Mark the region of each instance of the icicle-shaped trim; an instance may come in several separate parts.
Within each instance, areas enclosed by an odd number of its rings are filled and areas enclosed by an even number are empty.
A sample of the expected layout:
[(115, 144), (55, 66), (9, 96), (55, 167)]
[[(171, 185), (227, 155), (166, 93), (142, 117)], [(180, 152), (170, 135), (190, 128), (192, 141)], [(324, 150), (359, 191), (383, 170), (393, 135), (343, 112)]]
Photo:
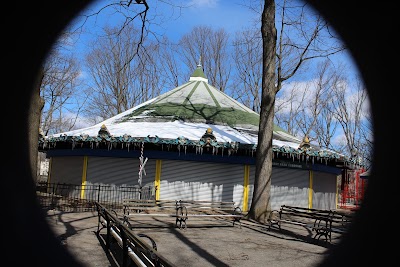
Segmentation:
[[(95, 136), (90, 136), (86, 134), (82, 134), (79, 136), (73, 136), (61, 135), (58, 137), (40, 137), (38, 147), (43, 150), (56, 148), (58, 142), (70, 145), (72, 149), (89, 147), (93, 149), (106, 146), (108, 150), (117, 149), (125, 149), (129, 152), (132, 150), (130, 145), (133, 145), (133, 149), (142, 142), (160, 145), (162, 150), (172, 151), (178, 149), (179, 156), (183, 150), (186, 156), (188, 148), (195, 148), (196, 154), (203, 154), (204, 150), (210, 151), (212, 155), (230, 156), (234, 153), (240, 151), (240, 154), (253, 157), (256, 156), (257, 144), (241, 144), (238, 142), (218, 142), (213, 139), (190, 140), (182, 136), (175, 139), (168, 139), (148, 136), (146, 137), (134, 137), (127, 135), (116, 137), (105, 132), (101, 132), (102, 134)], [(303, 161), (307, 163), (317, 164), (318, 163), (327, 165), (333, 160), (338, 159), (346, 166), (353, 166), (354, 169), (358, 164), (340, 154), (329, 150), (311, 150), (297, 149), (287, 146), (272, 146), (272, 159), (286, 159), (293, 162), (299, 161)], [(166, 149), (163, 148), (166, 144)], [(228, 151), (225, 153), (225, 148)]]

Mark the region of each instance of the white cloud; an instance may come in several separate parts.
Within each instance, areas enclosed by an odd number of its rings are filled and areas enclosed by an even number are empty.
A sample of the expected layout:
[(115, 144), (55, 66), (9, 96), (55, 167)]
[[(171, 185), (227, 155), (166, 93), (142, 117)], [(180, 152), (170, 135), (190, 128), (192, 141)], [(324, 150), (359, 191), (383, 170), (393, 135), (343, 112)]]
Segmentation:
[(281, 107), (279, 111), (284, 114), (290, 112), (290, 108), (289, 103), (292, 107), (297, 107), (301, 105), (306, 106), (305, 101), (310, 101), (314, 90), (315, 92), (315, 88), (312, 81), (303, 81), (299, 82), (295, 81), (297, 82), (292, 82), (285, 84), (278, 94), (276, 100), (276, 105)]
[(218, 4), (219, 0), (192, 0), (188, 5), (194, 8), (214, 8), (218, 6)]
[(342, 146), (346, 144), (347, 142), (346, 136), (345, 135), (342, 129), (339, 127), (337, 130), (336, 134), (332, 139), (332, 144), (335, 146)]

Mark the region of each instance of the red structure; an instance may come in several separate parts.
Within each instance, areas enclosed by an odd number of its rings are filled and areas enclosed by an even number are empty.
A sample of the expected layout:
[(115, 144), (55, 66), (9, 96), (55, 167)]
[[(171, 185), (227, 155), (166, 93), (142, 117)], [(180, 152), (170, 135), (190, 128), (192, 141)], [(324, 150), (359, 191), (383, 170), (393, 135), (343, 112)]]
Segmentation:
[(357, 208), (361, 203), (364, 196), (365, 191), (367, 184), (368, 176), (361, 177), (359, 176), (366, 171), (363, 169), (359, 169), (355, 170), (343, 169), (342, 176), (339, 180), (339, 200), (338, 202), (339, 208), (348, 209), (353, 209)]

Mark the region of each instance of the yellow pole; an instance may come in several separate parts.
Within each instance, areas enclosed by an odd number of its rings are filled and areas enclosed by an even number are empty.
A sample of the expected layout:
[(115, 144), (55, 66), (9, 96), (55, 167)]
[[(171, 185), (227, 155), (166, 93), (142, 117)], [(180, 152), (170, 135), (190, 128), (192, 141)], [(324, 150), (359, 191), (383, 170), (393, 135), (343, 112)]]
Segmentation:
[(243, 212), (247, 212), (248, 211), (248, 207), (249, 189), (249, 181), (250, 171), (250, 167), (249, 165), (245, 165), (244, 168), (244, 177), (243, 194), (243, 203), (242, 210)]
[(339, 193), (338, 178), (340, 176), (336, 176), (336, 191), (335, 204), (336, 210), (338, 207), (338, 201)]
[(309, 203), (308, 208), (312, 208), (313, 206), (312, 200), (313, 198), (313, 172), (311, 169), (309, 172), (309, 201), (308, 201)]
[(47, 192), (50, 193), (50, 192), (49, 188), (50, 190), (51, 174), (52, 164), (53, 158), (51, 157), (49, 161), (48, 173), (47, 182)]
[(159, 200), (160, 198), (160, 182), (161, 174), (162, 160), (156, 160), (156, 164), (155, 179), (154, 185), (156, 190), (156, 194), (155, 196), (156, 200)]
[(83, 161), (83, 167), (82, 178), (81, 195), (81, 199), (84, 199), (85, 189), (86, 181), (87, 177), (87, 173), (88, 157), (86, 156), (84, 156)]

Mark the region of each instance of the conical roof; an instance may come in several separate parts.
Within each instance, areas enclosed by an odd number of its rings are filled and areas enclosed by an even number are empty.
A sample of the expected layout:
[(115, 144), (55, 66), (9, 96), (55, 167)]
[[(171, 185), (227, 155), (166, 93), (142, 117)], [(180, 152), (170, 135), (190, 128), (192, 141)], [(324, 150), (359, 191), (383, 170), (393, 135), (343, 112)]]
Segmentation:
[[(120, 145), (129, 147), (130, 144), (138, 144), (145, 142), (156, 144), (181, 145), (195, 147), (212, 146), (216, 148), (242, 149), (244, 151), (256, 151), (258, 139), (259, 114), (253, 111), (229, 96), (209, 84), (200, 63), (191, 76), (188, 82), (182, 85), (104, 121), (93, 126), (49, 136), (41, 136), (39, 140), (40, 149), (45, 150), (51, 147), (75, 147), (76, 143), (82, 146), (87, 144), (91, 147), (106, 143), (110, 147)], [(301, 146), (302, 141), (288, 133), (279, 127), (274, 126), (273, 133), (273, 151), (287, 155), (305, 155), (318, 159), (343, 159), (344, 156), (328, 149), (322, 149), (317, 146)]]
[(159, 96), (154, 99), (127, 113), (118, 120), (122, 122), (130, 121), (133, 122), (144, 121), (151, 122), (172, 121), (179, 120), (184, 122), (203, 123), (217, 125), (223, 125), (254, 130), (258, 131), (259, 114), (255, 112), (209, 84), (200, 64), (196, 69), (191, 76), (188, 82)]
[[(110, 136), (115, 137), (129, 136), (136, 138), (155, 136), (159, 139), (175, 139), (183, 137), (188, 140), (199, 140), (207, 130), (211, 127), (217, 142), (236, 142), (243, 144), (256, 146), (258, 140), (259, 114), (245, 106), (208, 83), (200, 63), (190, 77), (188, 82), (124, 112), (93, 126), (58, 134), (54, 136), (72, 137), (85, 136), (98, 136), (101, 129), (107, 129)], [(301, 141), (278, 127), (274, 126), (274, 142), (276, 146), (286, 146), (297, 149)]]

